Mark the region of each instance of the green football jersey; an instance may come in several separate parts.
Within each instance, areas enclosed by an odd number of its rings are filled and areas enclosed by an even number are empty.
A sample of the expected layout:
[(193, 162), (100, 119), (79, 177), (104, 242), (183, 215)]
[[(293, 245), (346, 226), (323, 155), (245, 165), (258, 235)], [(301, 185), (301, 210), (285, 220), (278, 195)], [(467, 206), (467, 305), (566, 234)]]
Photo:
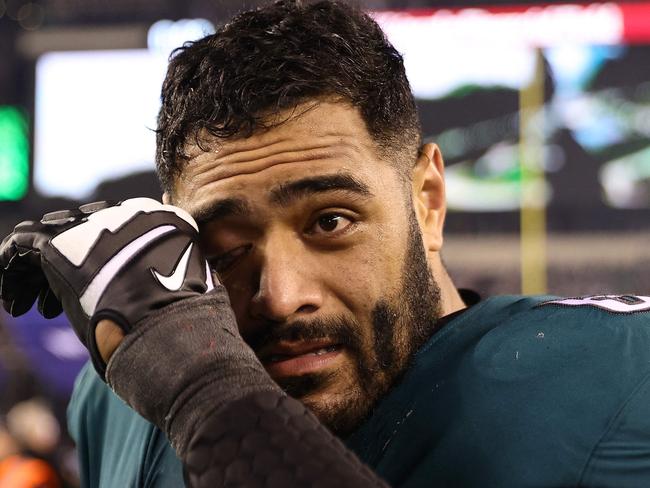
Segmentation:
[(650, 487), (650, 297), (619, 296), (549, 301), (552, 298), (494, 297), (476, 305), (445, 325), (419, 353), (401, 382), (378, 405), (367, 422), (347, 440), (348, 446), (392, 485), (406, 487), (575, 487)]
[(68, 428), (77, 446), (79, 461), (81, 484), (82, 488), (175, 488), (184, 486), (182, 469), (182, 465), (164, 434), (151, 424), (128, 407), (97, 375), (92, 364), (88, 363), (81, 371), (76, 381), (74, 392), (68, 407)]
[[(377, 406), (363, 425), (347, 439), (347, 445), (393, 486), (414, 487), (544, 487), (589, 486), (625, 488), (650, 486), (650, 314), (650, 298), (627, 296), (606, 296), (566, 300), (549, 297), (496, 297), (487, 299), (448, 321), (419, 352), (401, 380)], [(119, 486), (182, 486), (182, 467), (162, 433), (124, 405), (89, 367), (80, 374), (69, 410), (70, 429), (78, 444), (84, 486), (100, 487)]]

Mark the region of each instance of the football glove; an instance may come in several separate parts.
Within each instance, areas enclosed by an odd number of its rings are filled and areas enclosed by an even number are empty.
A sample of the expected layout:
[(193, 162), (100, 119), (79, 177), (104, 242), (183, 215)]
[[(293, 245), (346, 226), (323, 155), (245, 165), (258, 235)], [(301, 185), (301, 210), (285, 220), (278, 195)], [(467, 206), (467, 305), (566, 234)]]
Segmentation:
[(180, 300), (205, 293), (214, 287), (210, 270), (198, 246), (198, 227), (193, 218), (184, 210), (146, 198), (135, 198), (114, 205), (108, 202), (95, 202), (75, 209), (48, 213), (39, 221), (22, 221), (0, 244), (0, 297), (6, 310), (15, 317), (27, 312), (37, 299), (39, 312), (48, 319), (65, 311), (79, 338), (89, 350), (94, 365), (101, 377), (105, 378), (106, 365), (99, 353), (95, 339), (95, 327), (100, 320), (109, 319), (117, 323), (127, 335), (138, 322), (154, 311)]

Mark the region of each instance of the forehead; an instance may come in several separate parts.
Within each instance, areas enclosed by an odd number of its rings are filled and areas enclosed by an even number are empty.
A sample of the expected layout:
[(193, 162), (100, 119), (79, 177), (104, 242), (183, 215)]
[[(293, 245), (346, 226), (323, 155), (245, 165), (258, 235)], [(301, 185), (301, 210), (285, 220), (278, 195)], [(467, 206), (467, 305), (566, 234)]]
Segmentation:
[(327, 101), (304, 103), (293, 110), (274, 115), (271, 122), (283, 122), (273, 128), (248, 137), (222, 140), (202, 138), (200, 146), (195, 144), (186, 149), (189, 159), (175, 183), (173, 199), (175, 204), (184, 208), (195, 215), (214, 199), (227, 196), (233, 193), (244, 193), (253, 199), (264, 194), (266, 188), (307, 176), (327, 175), (346, 173), (371, 185), (381, 172), (389, 170), (389, 166), (380, 159), (374, 143), (358, 110), (346, 103)]

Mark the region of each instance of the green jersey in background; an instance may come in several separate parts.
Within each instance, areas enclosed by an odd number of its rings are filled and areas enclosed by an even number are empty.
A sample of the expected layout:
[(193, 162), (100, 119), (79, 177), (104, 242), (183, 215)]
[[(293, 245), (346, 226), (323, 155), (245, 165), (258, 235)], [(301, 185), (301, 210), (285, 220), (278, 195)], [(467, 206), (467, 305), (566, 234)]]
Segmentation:
[(81, 484), (82, 488), (130, 488), (143, 487), (172, 488), (184, 486), (181, 462), (169, 444), (165, 435), (155, 427), (126, 405), (97, 375), (92, 364), (88, 363), (81, 371), (76, 381), (74, 392), (68, 407), (68, 428), (77, 445)]

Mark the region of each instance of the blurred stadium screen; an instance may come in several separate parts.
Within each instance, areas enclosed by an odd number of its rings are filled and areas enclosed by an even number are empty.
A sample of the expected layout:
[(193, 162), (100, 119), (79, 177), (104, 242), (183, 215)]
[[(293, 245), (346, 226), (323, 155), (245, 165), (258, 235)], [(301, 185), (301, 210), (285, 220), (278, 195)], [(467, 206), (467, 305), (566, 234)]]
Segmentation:
[(439, 143), (447, 162), (448, 204), (451, 209), (469, 212), (492, 212), (515, 211), (520, 207), (519, 112), (517, 91), (532, 81), (537, 49), (541, 49), (546, 64), (546, 83), (544, 125), (545, 144), (546, 200), (550, 207), (576, 205), (584, 195), (584, 204), (592, 210), (603, 205), (613, 208), (650, 208), (650, 77), (650, 3), (624, 4), (607, 4), (527, 6), (377, 13), (376, 17), (398, 49), (404, 54), (409, 77), (420, 103), (425, 139)]
[(87, 198), (99, 182), (134, 172), (152, 168), (155, 143), (156, 114), (159, 106), (159, 93), (166, 67), (166, 57), (143, 49), (132, 50), (60, 52), (47, 53), (38, 59), (36, 70), (34, 165), (34, 183), (37, 190), (46, 196), (64, 196), (76, 199)]
[[(474, 213), (517, 211), (521, 202), (518, 140), (519, 90), (530, 82), (534, 72), (536, 49), (542, 49), (546, 69), (545, 138), (546, 201), (551, 209), (579, 205), (621, 209), (650, 207), (650, 65), (650, 3), (558, 5), (377, 12), (373, 14), (404, 57), (408, 74), (420, 108), (425, 140), (438, 142), (446, 158), (450, 210)], [(159, 105), (159, 93), (169, 49), (114, 50), (46, 53), (37, 61), (36, 80), (34, 182), (39, 193), (82, 199), (89, 195), (100, 181), (153, 167), (155, 118)], [(178, 25), (160, 23), (150, 30), (149, 43), (170, 44), (164, 28), (171, 28), (172, 46), (182, 43)], [(584, 198), (576, 204), (576, 191)]]
[(149, 48), (93, 51), (69, 51), (49, 52), (39, 57), (36, 64), (35, 101), (34, 184), (40, 194), (78, 199), (87, 198), (99, 183), (135, 172), (153, 169), (156, 117), (160, 105), (159, 94), (171, 49), (188, 40), (199, 38), (214, 28), (208, 21), (198, 19), (193, 21), (160, 21), (152, 25), (149, 31)]
[(14, 201), (22, 199), (27, 192), (29, 180), (29, 148), (28, 125), (27, 117), (21, 109), (11, 106), (0, 106), (0, 201)]

